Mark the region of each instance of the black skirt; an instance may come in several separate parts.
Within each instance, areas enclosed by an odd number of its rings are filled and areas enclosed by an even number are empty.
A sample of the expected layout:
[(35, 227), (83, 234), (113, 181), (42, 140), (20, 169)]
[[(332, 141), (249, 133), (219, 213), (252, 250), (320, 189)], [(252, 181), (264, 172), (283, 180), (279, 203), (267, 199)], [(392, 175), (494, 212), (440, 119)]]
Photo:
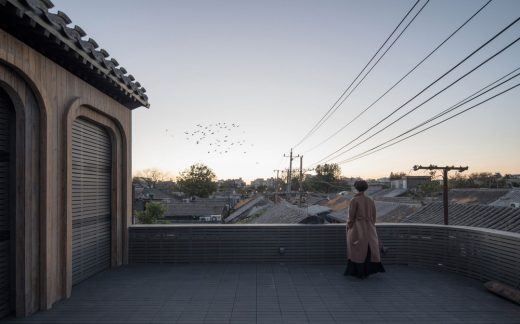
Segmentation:
[(379, 272), (386, 272), (381, 262), (370, 262), (371, 255), (370, 246), (367, 250), (367, 255), (364, 263), (358, 263), (352, 262), (349, 258), (347, 265), (347, 267), (344, 273), (345, 276), (354, 276), (360, 278), (365, 278), (372, 274)]

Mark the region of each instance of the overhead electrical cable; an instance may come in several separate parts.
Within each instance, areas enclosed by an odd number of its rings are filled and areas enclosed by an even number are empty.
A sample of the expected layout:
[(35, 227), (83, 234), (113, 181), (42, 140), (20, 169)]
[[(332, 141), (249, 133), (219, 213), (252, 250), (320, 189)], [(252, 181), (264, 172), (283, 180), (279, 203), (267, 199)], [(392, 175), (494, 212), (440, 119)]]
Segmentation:
[(483, 104), (491, 100), (512, 90), (520, 86), (520, 83), (519, 83), (490, 97), (474, 105), (463, 110), (432, 125), (419, 131), (412, 134), (393, 143), (387, 145), (383, 147), (359, 157), (343, 161), (337, 164), (344, 164), (348, 162), (352, 162), (353, 161), (372, 154), (392, 146), (426, 131), (441, 124), (454, 118), (462, 114)]
[(392, 122), (355, 145), (344, 151), (338, 154), (334, 157), (332, 159), (336, 158), (348, 152), (369, 140), (378, 134), (379, 134), (405, 117), (418, 109), (428, 102), (460, 81), (467, 76), (475, 71), (506, 50), (514, 44), (520, 40), (520, 37), (519, 37), (507, 46), (494, 54), (483, 62), (478, 65), (474, 68), (445, 87), (412, 109), (402, 115), (398, 118)]
[(457, 109), (482, 96), (506, 83), (519, 76), (520, 76), (519, 72), (505, 80), (504, 79), (516, 72), (520, 70), (520, 67), (519, 67), (498, 79), (489, 84), (467, 97), (434, 116), (424, 121), (410, 129), (380, 144), (360, 153), (349, 158), (336, 163), (340, 164), (368, 155), (368, 153), (377, 149), (382, 146), (387, 144), (437, 119)]
[(444, 40), (410, 70), (379, 97), (367, 107), (358, 114), (350, 121), (320, 143), (314, 146), (308, 150), (304, 152), (304, 154), (309, 152), (319, 147), (334, 137), (355, 121), (362, 115), (366, 112), (371, 108), (392, 90), (406, 78), (423, 63), (430, 57), (441, 47), (459, 31), (468, 23), (488, 5), (493, 0), (488, 0), (483, 6), (470, 17)]
[(385, 41), (371, 58), (369, 61), (350, 84), (344, 91), (336, 101), (329, 109), (321, 118), (302, 139), (295, 145), (292, 147), (295, 148), (298, 146), (311, 135), (320, 127), (323, 120), (332, 110), (339, 103), (342, 98), (366, 69), (386, 44), (396, 32), (420, 1), (421, 0), (417, 0), (415, 3), (402, 19)]
[(419, 10), (412, 18), (397, 36), (389, 46), (377, 60), (364, 75), (342, 100), (336, 106), (330, 113), (326, 118), (324, 118), (313, 133), (327, 121), (343, 104), (360, 85), (386, 54), (393, 46), (397, 41), (413, 22), (416, 18), (422, 11), (429, 2), (429, 0), (427, 0), (424, 4)]
[[(459, 62), (424, 88), (422, 90), (393, 111), (388, 115), (383, 118), (360, 135), (335, 151), (312, 165), (315, 165), (324, 161), (328, 159), (363, 136), (389, 118), (427, 90), (454, 70), (486, 46), (519, 21), (520, 17), (518, 17), (512, 22), (491, 38), (472, 52)], [(520, 38), (517, 39), (485, 61), (485, 62), (479, 65), (479, 67), (483, 64), (502, 52), (517, 42)], [(464, 76), (455, 81), (455, 83), (468, 74), (475, 70), (474, 68)], [(336, 158), (340, 155), (333, 157)], [(450, 86), (454, 84), (453, 82)], [(442, 90), (443, 92), (446, 88)]]
[[(478, 91), (462, 100), (462, 101), (451, 107), (441, 112), (422, 123), (421, 122), (421, 126), (422, 126), (446, 114), (475, 99), (479, 97), (505, 83), (519, 76), (520, 73), (515, 74), (514, 76), (507, 79), (506, 81), (500, 82), (512, 74), (520, 70), (520, 66), (512, 71), (484, 87)], [(494, 84), (501, 82), (497, 85)]]

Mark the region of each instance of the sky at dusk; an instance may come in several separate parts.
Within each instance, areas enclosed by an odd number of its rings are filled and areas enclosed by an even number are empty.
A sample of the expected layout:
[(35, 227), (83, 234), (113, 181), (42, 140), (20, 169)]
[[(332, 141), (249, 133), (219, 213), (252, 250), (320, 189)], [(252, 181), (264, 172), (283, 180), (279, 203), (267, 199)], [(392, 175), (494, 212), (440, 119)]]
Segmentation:
[[(155, 167), (175, 175), (195, 163), (204, 163), (214, 170), (219, 179), (240, 178), (250, 180), (275, 176), (274, 169), (287, 169), (289, 160), (283, 156), (292, 148), (295, 155), (303, 155), (304, 168), (312, 168), (318, 163), (339, 163), (344, 176), (383, 177), (393, 171), (421, 175), (410, 170), (414, 164), (469, 165), (469, 172), (520, 173), (520, 86), (434, 128), (388, 148), (353, 161), (349, 159), (402, 133), (442, 111), (520, 66), (520, 40), (451, 87), (380, 133), (333, 160), (325, 158), (359, 136), (401, 106), (520, 16), (520, 0), (494, 0), (427, 60), (390, 92), (357, 119), (326, 141), (378, 98), (488, 1), (472, 0), (431, 0), (364, 80), (320, 128), (298, 145), (300, 141), (327, 112), (374, 54), (416, 1), (215, 1), (53, 0), (55, 7), (51, 11), (63, 11), (92, 38), (133, 75), (147, 90), (151, 107), (133, 110), (132, 161), (134, 171)], [(371, 131), (352, 143), (347, 149), (384, 127), (453, 82), (516, 39), (520, 34), (519, 21), (488, 45)], [(451, 114), (469, 107), (520, 82), (518, 77)], [(411, 14), (417, 13), (427, 0), (421, 0)]]

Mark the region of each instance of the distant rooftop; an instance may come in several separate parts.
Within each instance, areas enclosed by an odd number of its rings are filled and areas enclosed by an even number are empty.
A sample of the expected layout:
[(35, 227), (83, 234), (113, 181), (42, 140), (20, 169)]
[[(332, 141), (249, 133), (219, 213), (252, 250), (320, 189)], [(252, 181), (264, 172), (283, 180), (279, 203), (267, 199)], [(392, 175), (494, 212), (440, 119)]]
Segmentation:
[[(494, 229), (513, 232), (520, 233), (520, 208), (515, 208), (495, 206), (475, 204), (449, 204), (449, 225), (456, 225), (478, 227)], [(422, 209), (406, 218), (403, 222), (412, 223), (443, 224), (443, 202), (435, 202), (426, 206)]]
[(454, 203), (473, 204), (489, 204), (509, 193), (510, 189), (479, 188), (472, 188), (464, 189), (451, 189), (449, 192), (449, 198), (450, 202)]

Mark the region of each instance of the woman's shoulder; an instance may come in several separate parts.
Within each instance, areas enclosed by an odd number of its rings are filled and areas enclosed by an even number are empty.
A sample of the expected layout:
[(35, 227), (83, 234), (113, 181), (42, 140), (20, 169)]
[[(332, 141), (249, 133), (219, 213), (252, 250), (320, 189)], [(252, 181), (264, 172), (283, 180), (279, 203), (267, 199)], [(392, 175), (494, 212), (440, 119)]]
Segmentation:
[(352, 199), (357, 201), (359, 202), (363, 201), (364, 202), (366, 201), (373, 202), (373, 199), (372, 198), (367, 196), (363, 194), (364, 195), (359, 195), (358, 197), (357, 195)]

